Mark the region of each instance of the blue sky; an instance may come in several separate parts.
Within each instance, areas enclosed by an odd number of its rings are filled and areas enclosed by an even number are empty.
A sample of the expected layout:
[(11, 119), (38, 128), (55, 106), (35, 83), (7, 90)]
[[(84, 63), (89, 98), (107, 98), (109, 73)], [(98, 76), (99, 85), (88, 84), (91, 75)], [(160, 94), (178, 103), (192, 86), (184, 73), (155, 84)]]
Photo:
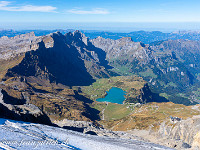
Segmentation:
[(118, 22), (200, 22), (200, 10), (199, 8), (200, 4), (200, 0), (41, 0), (43, 1), (37, 0), (17, 0), (13, 1), (9, 0), (7, 1), (0, 1), (0, 22), (55, 22)]
[(41, 22), (45, 23), (50, 22), (89, 22), (98, 22), (102, 23), (113, 22), (163, 22), (200, 22), (200, 10), (199, 8), (200, 4), (200, 0), (27, 0), (8, 0), (6, 1), (0, 1), (0, 24), (4, 24), (10, 22)]

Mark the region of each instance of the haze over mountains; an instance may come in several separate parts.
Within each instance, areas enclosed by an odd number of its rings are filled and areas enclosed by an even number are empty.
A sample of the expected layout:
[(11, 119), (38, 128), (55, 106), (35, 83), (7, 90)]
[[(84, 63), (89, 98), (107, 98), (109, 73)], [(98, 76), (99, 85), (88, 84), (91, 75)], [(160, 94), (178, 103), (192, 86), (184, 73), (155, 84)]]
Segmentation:
[[(104, 37), (102, 38), (119, 39), (123, 37), (131, 37), (134, 42), (142, 42), (146, 44), (149, 44), (153, 42), (158, 41), (166, 40), (170, 39), (174, 40), (179, 39), (198, 40), (200, 39), (200, 33), (198, 30), (196, 31), (191, 30), (191, 31), (186, 30), (169, 32), (151, 31), (142, 31), (144, 30), (139, 31), (127, 32), (126, 33), (120, 32), (115, 32), (96, 30), (81, 30), (81, 32), (85, 34), (88, 38), (93, 39), (98, 37), (99, 36)], [(71, 31), (72, 32), (76, 30), (71, 29), (65, 30), (61, 29), (53, 30), (11, 30), (2, 30), (4, 29), (0, 30), (0, 38), (1, 36), (5, 36), (12, 37), (21, 34), (25, 34), (33, 31), (34, 32), (36, 36), (40, 36), (45, 35), (58, 31), (62, 33), (63, 34), (67, 33)]]

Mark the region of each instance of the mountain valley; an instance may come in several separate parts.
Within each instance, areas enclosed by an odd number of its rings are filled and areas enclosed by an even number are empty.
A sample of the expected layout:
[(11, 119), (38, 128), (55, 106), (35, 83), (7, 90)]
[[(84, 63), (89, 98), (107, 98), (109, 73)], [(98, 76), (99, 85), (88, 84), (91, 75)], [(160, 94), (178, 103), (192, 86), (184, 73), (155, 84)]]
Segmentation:
[[(4, 36), (0, 38), (0, 117), (60, 127), (86, 133), (94, 134), (100, 136), (117, 136), (122, 137), (125, 133), (133, 135), (140, 131), (146, 134), (140, 139), (156, 143), (155, 140), (160, 136), (160, 144), (170, 147), (180, 149), (188, 147), (200, 147), (198, 132), (194, 125), (186, 132), (186, 127), (191, 125), (186, 120), (198, 122), (200, 113), (199, 104), (200, 91), (199, 83), (200, 77), (199, 64), (200, 52), (199, 41), (181, 40), (173, 40), (159, 41), (148, 44), (140, 42), (135, 42), (129, 37), (123, 37), (117, 40), (99, 37), (90, 39), (84, 34), (78, 30), (73, 32), (68, 32), (65, 34), (58, 32), (51, 33), (47, 35), (37, 36), (32, 32), (12, 37)], [(96, 101), (96, 99), (105, 97), (106, 93), (113, 87), (119, 88), (126, 92), (125, 99), (123, 104)], [(183, 126), (181, 133), (178, 129)], [(126, 137), (134, 139), (131, 135)], [(188, 140), (187, 136), (190, 136), (190, 140)], [(118, 134), (121, 130), (123, 133)]]

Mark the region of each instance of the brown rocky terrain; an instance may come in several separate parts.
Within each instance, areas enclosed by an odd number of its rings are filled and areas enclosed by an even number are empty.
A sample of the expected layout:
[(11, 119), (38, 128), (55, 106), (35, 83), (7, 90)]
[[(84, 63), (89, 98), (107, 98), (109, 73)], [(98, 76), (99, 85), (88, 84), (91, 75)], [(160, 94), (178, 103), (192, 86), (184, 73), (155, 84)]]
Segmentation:
[(185, 106), (180, 104), (176, 104), (169, 102), (167, 103), (150, 103), (142, 105), (136, 105), (133, 113), (121, 119), (115, 119), (108, 121), (102, 121), (103, 126), (113, 131), (125, 131), (130, 134), (137, 136), (151, 142), (164, 145), (173, 148), (181, 150), (190, 148), (193, 149), (200, 149), (199, 134), (199, 125), (200, 117), (199, 119), (200, 112), (199, 105), (189, 106)]

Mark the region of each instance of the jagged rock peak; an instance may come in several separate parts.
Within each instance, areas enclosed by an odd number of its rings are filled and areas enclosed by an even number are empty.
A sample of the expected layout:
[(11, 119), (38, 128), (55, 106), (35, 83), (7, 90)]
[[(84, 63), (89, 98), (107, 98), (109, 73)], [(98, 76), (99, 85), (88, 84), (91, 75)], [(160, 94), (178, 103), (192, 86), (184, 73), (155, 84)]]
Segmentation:
[(34, 32), (30, 32), (30, 33), (23, 34), (15, 36), (16, 37), (11, 37), (11, 39), (20, 39), (18, 38), (23, 39), (27, 39), (32, 37), (36, 37)]
[[(49, 36), (60, 35), (58, 36), (63, 36), (63, 34), (61, 32), (57, 31), (56, 32), (50, 33)], [(48, 35), (47, 34), (47, 36), (48, 36)]]
[(70, 36), (73, 37), (78, 37), (83, 38), (81, 37), (86, 37), (85, 34), (78, 30), (77, 30), (73, 32), (69, 32), (64, 35), (68, 37)]
[(73, 36), (78, 36), (82, 38), (82, 39), (87, 38), (85, 35), (85, 34), (78, 30), (77, 30), (73, 32)]
[(66, 36), (65, 38), (65, 34), (64, 36), (61, 32), (57, 31), (52, 33), (51, 33), (43, 37), (43, 41), (45, 45), (46, 48), (50, 48), (54, 46), (55, 40), (57, 41), (61, 41), (65, 40)]
[[(108, 39), (110, 38), (106, 39), (100, 36), (99, 36), (96, 38), (93, 39), (100, 41), (105, 40), (111, 40), (113, 39)], [(92, 39), (91, 40), (92, 42)]]
[(32, 38), (30, 39), (36, 38), (35, 33), (34, 32), (30, 32), (30, 33), (23, 34), (14, 36), (15, 37), (10, 37), (10, 38), (6, 36), (1, 37), (0, 40), (14, 40), (23, 39), (27, 39)]
[(75, 30), (73, 33), (73, 35), (80, 34), (80, 35), (84, 35), (85, 36), (80, 30)]
[(132, 38), (130, 37), (123, 37), (119, 39), (119, 41), (124, 42), (133, 42)]
[(78, 40), (82, 41), (85, 45), (89, 45), (88, 44), (89, 39), (85, 36), (85, 34), (78, 30), (77, 30), (72, 33), (70, 32), (64, 35), (68, 38), (67, 39), (71, 40), (75, 40), (77, 43)]

